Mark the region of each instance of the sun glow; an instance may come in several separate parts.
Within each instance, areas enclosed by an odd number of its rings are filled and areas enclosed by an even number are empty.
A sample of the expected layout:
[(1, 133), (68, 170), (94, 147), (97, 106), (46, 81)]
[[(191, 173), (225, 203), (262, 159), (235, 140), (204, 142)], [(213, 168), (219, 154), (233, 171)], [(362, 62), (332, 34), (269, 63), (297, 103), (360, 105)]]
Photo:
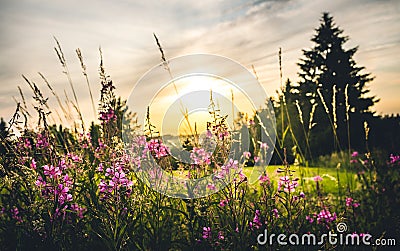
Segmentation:
[[(254, 113), (255, 107), (247, 97), (235, 84), (223, 79), (212, 76), (200, 75), (189, 75), (175, 80), (168, 83), (154, 96), (150, 105), (150, 112), (151, 122), (164, 134), (171, 134), (173, 135), (194, 133), (195, 122), (197, 128), (197, 132), (200, 133), (206, 130), (206, 122), (212, 119), (209, 112), (211, 101), (211, 96), (214, 103), (214, 108), (223, 116), (228, 115), (227, 122), (232, 128), (234, 119), (240, 111), (251, 115)], [(187, 113), (187, 119), (184, 117)]]

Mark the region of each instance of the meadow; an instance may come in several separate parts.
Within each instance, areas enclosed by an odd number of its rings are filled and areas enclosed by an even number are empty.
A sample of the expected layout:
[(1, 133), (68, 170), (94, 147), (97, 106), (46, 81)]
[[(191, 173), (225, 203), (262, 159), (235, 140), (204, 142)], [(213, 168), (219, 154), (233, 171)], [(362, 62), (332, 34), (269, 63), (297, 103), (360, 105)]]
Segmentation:
[[(212, 110), (215, 116), (207, 128), (207, 137), (215, 139), (216, 145), (215, 151), (209, 153), (197, 145), (196, 135), (190, 144), (185, 146), (189, 151), (194, 164), (176, 163), (152, 125), (150, 113), (143, 134), (138, 133), (138, 125), (134, 119), (134, 113), (129, 113), (124, 102), (114, 94), (115, 85), (107, 74), (101, 58), (100, 69), (101, 97), (98, 112), (98, 122), (84, 125), (76, 98), (70, 99), (71, 112), (59, 103), (66, 117), (71, 115), (78, 118), (73, 128), (49, 124), (48, 118), (52, 110), (37, 84), (25, 78), (33, 93), (33, 106), (36, 118), (28, 115), (27, 101), (22, 93), (14, 115), (8, 123), (1, 123), (0, 188), (0, 245), (2, 250), (333, 250), (393, 248), (400, 237), (399, 191), (400, 156), (393, 154), (378, 160), (372, 151), (359, 152), (355, 149), (338, 152), (332, 168), (322, 162), (314, 166), (307, 166), (295, 161), (289, 163), (286, 158), (286, 148), (282, 147), (282, 165), (268, 165), (267, 155), (280, 145), (271, 146), (269, 142), (258, 142), (257, 133), (252, 134), (254, 144), (252, 151), (236, 152), (237, 159), (230, 159), (229, 149), (236, 132), (227, 129), (225, 117)], [(214, 174), (217, 180), (228, 181), (215, 193), (216, 185), (207, 183), (206, 190), (211, 195), (194, 198), (171, 197), (153, 189), (156, 182), (163, 179), (157, 171), (151, 172), (156, 164), (162, 166), (164, 171), (173, 175), (194, 178)], [(314, 234), (318, 236), (325, 234), (347, 234), (352, 241), (346, 244), (326, 241), (306, 243), (292, 238), (284, 244), (275, 239), (271, 244), (260, 243), (259, 238), (266, 230), (271, 234)], [(250, 132), (262, 130), (261, 122), (254, 116), (243, 122)], [(254, 184), (249, 183), (254, 163), (265, 169)], [(57, 42), (56, 52), (64, 69), (68, 69), (61, 48)], [(127, 129), (131, 144), (127, 145), (122, 136)], [(60, 99), (43, 76), (44, 81), (53, 93), (52, 98)], [(360, 240), (369, 235), (369, 245)], [(76, 50), (84, 70), (82, 55)], [(150, 177), (143, 179), (144, 170), (148, 172)], [(136, 149), (133, 153), (125, 149)]]

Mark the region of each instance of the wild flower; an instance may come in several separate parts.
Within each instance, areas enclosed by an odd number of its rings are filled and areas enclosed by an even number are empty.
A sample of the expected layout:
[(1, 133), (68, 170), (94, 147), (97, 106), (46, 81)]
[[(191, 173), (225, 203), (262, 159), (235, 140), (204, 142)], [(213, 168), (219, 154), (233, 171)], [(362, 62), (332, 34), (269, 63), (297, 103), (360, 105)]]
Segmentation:
[(103, 170), (103, 163), (100, 163), (97, 169), (98, 172), (103, 172), (104, 168)]
[[(221, 167), (221, 170), (217, 171), (215, 177), (215, 178), (220, 179), (222, 179), (231, 174), (231, 170), (238, 170), (238, 162), (237, 160), (229, 159), (229, 160), (226, 164)], [(245, 178), (244, 177), (244, 175), (239, 169), (239, 174), (242, 173), (241, 177)]]
[(210, 227), (203, 227), (203, 236), (202, 234), (203, 239), (211, 239), (212, 236), (211, 229)]
[(243, 151), (243, 156), (245, 159), (249, 159), (251, 157), (251, 153), (246, 151), (244, 153)]
[(43, 166), (44, 172), (45, 175), (50, 177), (51, 178), (55, 178), (61, 175), (61, 171), (58, 166), (54, 167), (53, 165), (47, 166), (49, 165), (45, 165)]
[(87, 211), (86, 208), (81, 207), (76, 203), (75, 203), (71, 205), (71, 210), (72, 210), (76, 212), (78, 217), (82, 219), (83, 218), (83, 214)]
[(36, 147), (39, 148), (46, 148), (50, 145), (49, 144), (48, 140), (46, 136), (40, 133), (37, 134), (36, 143)]
[(34, 170), (36, 170), (37, 166), (36, 164), (37, 164), (34, 158), (31, 160), (31, 162), (30, 167)]
[(253, 220), (249, 223), (250, 228), (253, 229), (253, 228), (258, 229), (262, 226), (262, 223), (260, 217), (260, 210), (257, 209), (255, 212)]
[(308, 216), (307, 214), (306, 219), (308, 221), (310, 222), (308, 223), (313, 223), (314, 222), (314, 218), (312, 216)]
[(72, 153), (68, 153), (67, 156), (67, 157), (73, 161), (74, 162), (82, 162), (82, 158), (78, 155)]
[(54, 193), (56, 196), (57, 197), (58, 195), (58, 201), (60, 205), (63, 205), (64, 203), (72, 201), (72, 196), (69, 192), (69, 187), (62, 184), (58, 184), (57, 189), (55, 189)]
[(152, 155), (156, 157), (156, 158), (160, 158), (168, 155), (169, 150), (168, 147), (163, 144), (161, 140), (157, 139), (152, 139), (147, 143), (146, 144), (146, 149), (148, 149)]
[(218, 239), (220, 240), (224, 240), (225, 239), (224, 235), (222, 231), (219, 231), (218, 234)]
[(266, 151), (269, 147), (268, 144), (263, 142), (259, 142), (260, 146), (260, 149), (265, 149)]
[(278, 191), (282, 191), (282, 187), (284, 192), (294, 192), (296, 187), (298, 186), (298, 184), (297, 180), (292, 180), (288, 177), (290, 176), (282, 176), (284, 177), (280, 177), (278, 181)]
[(337, 217), (336, 213), (334, 213), (332, 214), (329, 210), (325, 209), (324, 209), (319, 212), (317, 216), (317, 223), (320, 224), (324, 222), (327, 223), (335, 221)]
[(279, 209), (274, 208), (272, 211), (274, 215), (275, 218), (278, 218), (279, 217), (278, 210)]
[(356, 151), (354, 151), (351, 155), (352, 158), (358, 157), (359, 153)]
[(354, 201), (353, 198), (349, 197), (347, 197), (346, 200), (346, 206), (348, 207), (352, 207), (356, 208), (360, 206), (360, 203), (352, 202)]
[(270, 179), (267, 174), (264, 174), (260, 176), (259, 179), (260, 183), (262, 184), (264, 183), (268, 185), (270, 184)]
[(13, 207), (11, 210), (12, 216), (12, 218), (16, 220), (16, 221), (20, 223), (23, 222), (22, 218), (19, 214), (19, 209), (17, 207)]
[(212, 190), (216, 190), (216, 188), (214, 184), (210, 183), (211, 184), (207, 184), (206, 188), (207, 186), (207, 189)]
[(226, 199), (224, 199), (220, 201), (219, 206), (222, 207), (226, 206), (228, 204), (228, 200)]
[(305, 196), (304, 192), (300, 192), (299, 197), (301, 198), (305, 198)]
[(400, 155), (395, 155), (391, 154), (390, 157), (390, 164), (393, 164), (400, 163)]
[(100, 114), (99, 120), (103, 122), (101, 123), (107, 123), (111, 121), (115, 121), (117, 118), (115, 114), (113, 109), (110, 107), (109, 106), (108, 110), (104, 111), (101, 111)]
[(207, 129), (206, 133), (206, 137), (209, 139), (211, 139), (213, 136), (211, 131)]
[(41, 186), (45, 186), (46, 184), (46, 183), (40, 175), (36, 181), (35, 180), (35, 185), (40, 187)]
[(207, 165), (211, 164), (211, 153), (207, 152), (205, 149), (197, 147), (193, 147), (193, 149), (190, 155), (190, 157), (194, 162), (194, 164), (198, 165), (202, 165), (207, 164)]
[(316, 182), (322, 181), (323, 180), (321, 176), (318, 175), (316, 176), (312, 179)]
[(348, 207), (352, 205), (352, 203), (353, 199), (349, 197), (347, 198), (346, 199), (346, 206)]

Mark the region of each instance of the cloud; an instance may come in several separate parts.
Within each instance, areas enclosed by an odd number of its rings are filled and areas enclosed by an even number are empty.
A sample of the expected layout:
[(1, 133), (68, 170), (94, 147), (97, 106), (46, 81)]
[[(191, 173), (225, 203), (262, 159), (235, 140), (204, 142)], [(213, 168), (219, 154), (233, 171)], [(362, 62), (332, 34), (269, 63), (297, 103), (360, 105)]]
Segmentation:
[(18, 96), (17, 85), (23, 86), (24, 92), (29, 93), (20, 76), (22, 73), (42, 84), (37, 71), (46, 75), (59, 93), (70, 92), (66, 78), (52, 48), (54, 47), (53, 35), (57, 36), (62, 45), (69, 64), (74, 83), (81, 90), (78, 95), (87, 118), (91, 118), (91, 111), (84, 80), (75, 52), (76, 48), (81, 47), (87, 65), (93, 92), (97, 95), (99, 90), (98, 71), (99, 58), (98, 47), (102, 45), (106, 69), (117, 85), (117, 93), (126, 99), (133, 86), (145, 72), (160, 61), (160, 56), (151, 33), (157, 32), (168, 58), (193, 53), (213, 53), (229, 57), (241, 63), (250, 70), (254, 64), (261, 81), (271, 96), (279, 86), (278, 48), (283, 49), (283, 70), (285, 78), (297, 79), (297, 69), (296, 64), (301, 56), (301, 49), (312, 46), (310, 39), (319, 23), (319, 19), (323, 11), (330, 11), (338, 24), (350, 38), (349, 47), (359, 45), (359, 51), (356, 55), (357, 62), (378, 77), (370, 87), (382, 100), (377, 108), (379, 112), (393, 113), (400, 111), (400, 102), (393, 104), (391, 96), (393, 92), (383, 91), (383, 85), (394, 89), (397, 84), (399, 63), (396, 56), (399, 54), (400, 38), (398, 31), (400, 24), (399, 5), (398, 1), (365, 1), (361, 0), (315, 1), (300, 0), (282, 1), (217, 1), (213, 0), (199, 1), (75, 1), (56, 2), (47, 0), (38, 2), (26, 0), (24, 1), (9, 1), (0, 3), (0, 31), (3, 35), (0, 44), (0, 90), (2, 94), (0, 112), (1, 116), (9, 117), (15, 104), (10, 96)]

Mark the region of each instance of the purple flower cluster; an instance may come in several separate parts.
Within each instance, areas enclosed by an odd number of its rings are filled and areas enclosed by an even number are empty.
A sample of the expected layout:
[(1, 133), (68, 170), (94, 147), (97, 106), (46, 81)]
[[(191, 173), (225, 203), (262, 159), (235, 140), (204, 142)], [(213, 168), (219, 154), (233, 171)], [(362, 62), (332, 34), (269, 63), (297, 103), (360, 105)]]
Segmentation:
[(231, 173), (231, 170), (238, 173), (240, 177), (241, 181), (245, 179), (245, 175), (243, 174), (242, 169), (239, 170), (238, 166), (238, 162), (237, 160), (229, 159), (229, 160), (226, 164), (221, 167), (221, 170), (217, 171), (215, 177), (218, 179), (224, 179), (227, 175), (228, 177), (233, 174), (235, 173)]
[(197, 147), (193, 147), (193, 149), (190, 155), (190, 157), (194, 162), (194, 164), (198, 165), (202, 165), (207, 164), (207, 165), (211, 164), (211, 153), (206, 151), (205, 149)]
[(358, 159), (357, 159), (359, 155), (360, 154), (356, 151), (354, 151), (351, 155), (350, 163), (354, 164), (352, 163), (358, 163)]
[(13, 207), (11, 210), (12, 218), (16, 220), (16, 221), (20, 223), (23, 222), (23, 221), (20, 215), (19, 214), (19, 209), (17, 207)]
[(78, 217), (82, 219), (83, 218), (83, 214), (87, 211), (86, 208), (81, 207), (77, 204), (75, 203), (71, 205), (71, 210), (75, 211)]
[(250, 228), (252, 229), (256, 228), (254, 229), (259, 229), (262, 225), (262, 223), (260, 217), (260, 210), (257, 209), (255, 212), (255, 214), (253, 220), (250, 222), (249, 223)]
[(270, 179), (267, 174), (264, 174), (259, 177), (260, 184), (264, 184), (269, 185), (270, 183)]
[(347, 197), (346, 200), (346, 206), (348, 207), (352, 207), (356, 208), (360, 206), (360, 203), (352, 202), (354, 201), (353, 198), (349, 197)]
[(280, 177), (280, 178), (278, 181), (278, 191), (282, 191), (282, 187), (284, 192), (295, 192), (295, 189), (298, 185), (298, 183), (296, 179), (290, 179), (289, 176), (282, 176), (284, 177)]
[(157, 139), (151, 139), (150, 141), (146, 143), (146, 145), (145, 149), (151, 153), (154, 157), (159, 158), (163, 157), (168, 155), (169, 150), (168, 147), (163, 144), (161, 140)]
[(68, 203), (72, 201), (73, 197), (71, 193), (71, 189), (73, 186), (73, 181), (67, 173), (63, 173), (66, 169), (65, 161), (66, 160), (62, 159), (57, 166), (50, 165), (46, 165), (42, 166), (43, 170), (44, 177), (39, 175), (35, 183), (41, 190), (42, 196), (45, 198), (57, 201), (57, 207), (53, 216), (53, 219), (63, 214), (65, 217), (66, 210), (68, 207)]
[(332, 214), (329, 210), (325, 209), (324, 209), (318, 213), (317, 218), (317, 223), (320, 224), (324, 222), (327, 223), (335, 221), (337, 217), (336, 213), (334, 213)]
[(211, 239), (212, 236), (211, 229), (210, 227), (203, 227), (203, 236), (202, 234), (203, 239)]
[[(105, 175), (105, 179), (101, 179), (99, 186), (100, 193), (104, 195), (103, 196), (107, 197), (107, 195), (120, 190), (125, 187), (127, 194), (130, 194), (132, 185), (133, 185), (132, 181), (127, 178), (126, 176), (124, 163), (116, 162), (112, 168), (106, 168)], [(102, 168), (102, 166), (100, 170), (104, 170)]]
[(393, 164), (391, 165), (398, 163), (396, 164), (400, 164), (400, 155), (395, 155), (391, 154), (390, 157), (390, 164)]
[(39, 148), (44, 149), (42, 148), (46, 148), (50, 145), (49, 144), (47, 137), (44, 135), (39, 133), (37, 134), (36, 143), (36, 147)]
[(101, 111), (100, 114), (99, 120), (103, 121), (101, 122), (103, 123), (107, 123), (111, 121), (115, 121), (117, 118), (114, 111), (110, 106), (107, 111)]
[(222, 200), (221, 200), (219, 204), (220, 207), (223, 207), (227, 205), (228, 204), (228, 200), (226, 199)]

